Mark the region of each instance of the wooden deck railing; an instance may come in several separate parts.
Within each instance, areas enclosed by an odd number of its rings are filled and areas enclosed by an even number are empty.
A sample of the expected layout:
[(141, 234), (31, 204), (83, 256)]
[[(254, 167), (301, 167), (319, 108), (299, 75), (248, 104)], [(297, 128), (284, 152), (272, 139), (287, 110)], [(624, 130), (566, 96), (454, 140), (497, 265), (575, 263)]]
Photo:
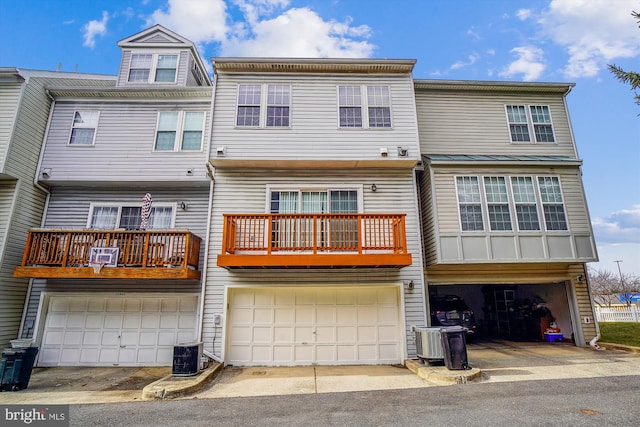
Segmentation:
[[(411, 256), (407, 251), (405, 221), (405, 214), (228, 214), (224, 214), (224, 224), (222, 253), (218, 258), (218, 265), (229, 267), (289, 267), (317, 266), (328, 267), (395, 266), (410, 265)], [(336, 258), (329, 260), (326, 255), (335, 255), (343, 257), (342, 262)], [(256, 265), (258, 254), (263, 265)]]
[(150, 271), (174, 269), (174, 273), (160, 273), (157, 278), (180, 278), (179, 270), (198, 271), (201, 239), (187, 230), (148, 230), (144, 231), (104, 230), (66, 230), (38, 229), (29, 231), (27, 238), (21, 266), (15, 269), (14, 276), (21, 277), (86, 277), (95, 264), (102, 264), (106, 268), (101, 269), (103, 276), (117, 278), (154, 278)]

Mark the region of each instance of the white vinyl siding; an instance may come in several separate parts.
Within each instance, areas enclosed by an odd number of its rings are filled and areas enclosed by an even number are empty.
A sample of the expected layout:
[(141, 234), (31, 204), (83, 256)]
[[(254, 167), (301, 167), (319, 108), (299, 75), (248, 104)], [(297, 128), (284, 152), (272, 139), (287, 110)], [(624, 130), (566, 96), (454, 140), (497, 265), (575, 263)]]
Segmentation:
[(348, 132), (340, 127), (337, 100), (337, 85), (351, 86), (361, 82), (364, 78), (356, 76), (340, 76), (314, 75), (312, 81), (306, 76), (295, 75), (269, 76), (264, 78), (269, 85), (291, 85), (290, 127), (270, 127), (266, 132), (257, 132), (255, 127), (236, 126), (237, 112), (238, 84), (255, 84), (256, 76), (241, 76), (220, 74), (216, 84), (215, 105), (211, 140), (227, 148), (225, 159), (248, 161), (292, 160), (303, 161), (344, 160), (381, 161), (380, 147), (389, 147), (389, 159), (396, 159), (396, 146), (407, 147), (411, 158), (417, 158), (419, 153), (412, 82), (408, 76), (372, 76), (370, 80), (375, 82), (374, 86), (389, 86), (391, 96), (391, 115), (393, 128), (377, 132), (367, 131), (362, 128), (350, 128)]
[[(168, 110), (165, 103), (152, 99), (136, 103), (90, 103), (92, 111), (100, 111), (100, 122), (93, 149), (73, 149), (68, 144), (69, 133), (74, 114), (79, 108), (75, 101), (59, 100), (55, 103), (50, 126), (45, 145), (42, 162), (43, 168), (50, 168), (55, 179), (81, 183), (89, 181), (98, 182), (128, 181), (138, 183), (147, 181), (157, 183), (169, 181), (173, 183), (186, 181), (208, 183), (204, 165), (207, 161), (210, 130), (210, 115), (203, 112), (210, 106), (211, 98), (210, 88), (203, 90), (208, 96), (190, 100), (176, 99), (172, 104), (179, 106), (179, 110)], [(159, 112), (193, 113), (203, 118), (202, 128), (193, 129), (191, 118), (177, 123), (188, 125), (183, 129), (184, 139), (178, 132), (171, 151), (155, 151)], [(190, 169), (194, 170), (192, 176), (185, 173)], [(192, 150), (200, 140), (201, 146)], [(202, 138), (197, 137), (201, 131)]]
[[(216, 171), (216, 182), (211, 215), (212, 219), (209, 250), (210, 268), (207, 275), (204, 321), (208, 325), (215, 313), (225, 313), (224, 296), (227, 289), (250, 286), (288, 286), (303, 287), (311, 289), (328, 286), (342, 287), (346, 284), (396, 286), (403, 281), (414, 281), (416, 287), (412, 292), (404, 288), (404, 321), (401, 342), (405, 340), (409, 356), (415, 354), (415, 346), (409, 325), (426, 324), (424, 293), (421, 287), (423, 273), (420, 258), (419, 226), (415, 190), (412, 170), (352, 169), (341, 169), (327, 170), (311, 173), (307, 170), (279, 170), (228, 168), (221, 168)], [(221, 252), (224, 213), (270, 212), (271, 191), (292, 192), (298, 194), (298, 190), (292, 187), (292, 183), (305, 191), (324, 191), (328, 189), (349, 191), (357, 188), (362, 197), (359, 212), (370, 214), (381, 213), (406, 213), (407, 251), (413, 255), (412, 265), (396, 270), (374, 268), (370, 269), (335, 269), (317, 274), (312, 270), (297, 271), (288, 269), (263, 269), (257, 274), (240, 274), (216, 266), (216, 258)], [(205, 328), (203, 338), (206, 348), (215, 348), (214, 354), (222, 354), (225, 327)], [(374, 181), (379, 189), (375, 193), (370, 190), (370, 185)], [(345, 207), (340, 201), (336, 209), (349, 209), (350, 201)], [(280, 207), (278, 211), (294, 209)]]

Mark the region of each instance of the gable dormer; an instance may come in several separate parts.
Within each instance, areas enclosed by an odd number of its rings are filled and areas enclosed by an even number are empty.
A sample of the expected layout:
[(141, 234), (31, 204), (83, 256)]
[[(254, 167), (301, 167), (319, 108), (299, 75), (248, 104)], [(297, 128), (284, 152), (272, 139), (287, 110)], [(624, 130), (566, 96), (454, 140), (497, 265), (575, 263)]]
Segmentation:
[(193, 43), (189, 40), (171, 31), (160, 25), (156, 25), (148, 29), (122, 40), (118, 44), (122, 51), (121, 61), (117, 84), (118, 87), (165, 86), (212, 86), (205, 67)]

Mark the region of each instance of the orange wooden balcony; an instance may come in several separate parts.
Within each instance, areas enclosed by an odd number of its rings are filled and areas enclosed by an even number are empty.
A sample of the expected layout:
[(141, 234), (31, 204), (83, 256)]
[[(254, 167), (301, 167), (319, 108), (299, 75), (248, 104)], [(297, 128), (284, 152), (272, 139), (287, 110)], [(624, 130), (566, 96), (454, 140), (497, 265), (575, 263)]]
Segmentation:
[(225, 214), (223, 236), (222, 251), (217, 260), (218, 266), (229, 268), (340, 268), (379, 267), (398, 268), (411, 265), (412, 257), (407, 251), (405, 221), (405, 214)]
[(14, 277), (47, 278), (117, 279), (200, 279), (200, 273), (198, 269), (201, 239), (190, 232), (182, 230), (158, 230), (136, 231), (106, 230), (62, 230), (38, 229), (29, 231), (21, 265), (14, 269)]

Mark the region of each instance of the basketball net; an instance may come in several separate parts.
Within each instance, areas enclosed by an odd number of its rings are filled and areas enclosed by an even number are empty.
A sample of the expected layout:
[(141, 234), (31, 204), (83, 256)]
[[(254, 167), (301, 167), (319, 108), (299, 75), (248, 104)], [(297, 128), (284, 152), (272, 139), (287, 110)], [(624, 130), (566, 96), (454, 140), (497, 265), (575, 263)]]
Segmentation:
[(104, 263), (93, 263), (91, 266), (93, 267), (94, 273), (95, 274), (99, 274), (101, 270), (101, 268), (106, 264)]

